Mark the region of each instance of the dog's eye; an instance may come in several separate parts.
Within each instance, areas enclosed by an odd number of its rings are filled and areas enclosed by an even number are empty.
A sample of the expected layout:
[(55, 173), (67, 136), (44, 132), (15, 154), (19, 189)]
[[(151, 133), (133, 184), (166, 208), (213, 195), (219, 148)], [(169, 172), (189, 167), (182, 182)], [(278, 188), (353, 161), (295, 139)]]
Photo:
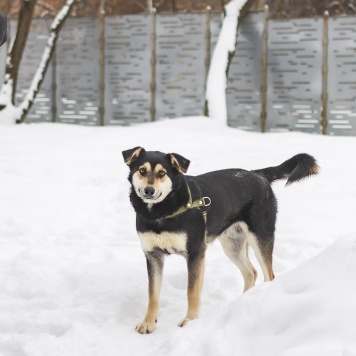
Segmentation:
[(158, 177), (162, 178), (167, 174), (163, 171), (159, 171), (158, 173)]
[(142, 176), (146, 175), (147, 171), (146, 168), (140, 168), (139, 171)]

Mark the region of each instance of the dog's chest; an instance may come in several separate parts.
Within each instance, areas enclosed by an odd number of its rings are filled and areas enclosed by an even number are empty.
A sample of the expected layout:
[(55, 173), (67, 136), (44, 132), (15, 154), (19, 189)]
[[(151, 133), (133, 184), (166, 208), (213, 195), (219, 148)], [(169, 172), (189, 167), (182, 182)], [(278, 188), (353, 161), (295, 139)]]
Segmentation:
[(163, 232), (158, 234), (151, 232), (145, 232), (143, 233), (138, 233), (141, 243), (142, 249), (143, 247), (144, 252), (151, 252), (155, 250), (155, 249), (159, 249), (170, 254), (185, 254), (187, 251), (186, 247), (187, 245), (187, 235), (184, 233), (179, 233)]

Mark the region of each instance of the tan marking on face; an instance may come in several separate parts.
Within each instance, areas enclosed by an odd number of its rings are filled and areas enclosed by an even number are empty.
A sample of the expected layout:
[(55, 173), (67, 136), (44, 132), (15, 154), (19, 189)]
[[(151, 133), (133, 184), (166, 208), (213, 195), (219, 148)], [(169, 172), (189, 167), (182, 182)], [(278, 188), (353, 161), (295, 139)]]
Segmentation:
[[(167, 171), (161, 164), (157, 164), (155, 168), (154, 167), (153, 177), (154, 179), (152, 185), (153, 187), (157, 188), (161, 185), (166, 183), (167, 180), (170, 180), (168, 176), (167, 178)], [(161, 176), (162, 174), (163, 176)], [(164, 175), (163, 174), (164, 172)]]
[[(145, 163), (139, 167), (138, 171), (139, 175), (138, 178), (142, 181), (142, 185), (147, 186), (150, 184), (149, 181), (152, 174), (152, 168), (150, 163), (148, 162)], [(142, 172), (145, 171), (145, 173)]]
[(185, 172), (180, 165), (178, 161), (174, 155), (171, 155), (171, 162), (174, 167), (178, 170), (178, 172), (182, 173), (186, 173)]
[[(148, 162), (146, 162), (140, 166), (137, 172), (134, 173), (132, 177), (132, 183), (137, 194), (143, 201), (150, 204), (154, 204), (163, 201), (172, 190), (172, 183), (171, 179), (167, 176), (167, 170), (160, 164), (156, 165), (152, 171), (152, 165)], [(144, 190), (148, 187), (153, 187), (155, 190), (154, 196), (150, 199), (145, 198)]]
[(138, 147), (140, 148), (137, 148), (125, 162), (128, 165), (130, 165), (134, 160), (138, 158), (141, 152), (142, 148), (143, 147)]

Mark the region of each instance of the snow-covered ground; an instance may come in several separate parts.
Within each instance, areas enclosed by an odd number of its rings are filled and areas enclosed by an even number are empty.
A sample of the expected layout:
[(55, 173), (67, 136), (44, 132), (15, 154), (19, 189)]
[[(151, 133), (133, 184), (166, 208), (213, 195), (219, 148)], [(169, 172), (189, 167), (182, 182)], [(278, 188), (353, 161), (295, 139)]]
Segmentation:
[[(52, 124), (1, 126), (0, 134), (0, 356), (75, 356), (180, 355), (243, 356), (356, 355), (356, 165), (356, 137), (327, 137), (297, 133), (250, 133), (224, 127), (215, 120), (204, 118), (186, 118), (128, 127), (86, 127)], [(286, 188), (282, 181), (274, 184), (279, 206), (274, 263), (276, 278), (272, 283), (263, 283), (260, 272), (256, 287), (242, 295), (243, 281), (239, 271), (224, 255), (218, 241), (208, 248), (200, 319), (189, 323), (184, 329), (177, 326), (186, 311), (186, 268), (184, 258), (171, 255), (166, 262), (158, 327), (152, 335), (140, 335), (133, 330), (144, 314), (147, 300), (147, 284), (145, 260), (135, 230), (135, 217), (128, 198), (129, 184), (127, 180), (128, 170), (122, 159), (121, 151), (138, 145), (153, 150), (180, 153), (192, 161), (189, 172), (193, 175), (220, 168), (237, 167), (251, 169), (276, 165), (297, 153), (306, 152), (315, 156), (321, 167), (320, 175)], [(251, 251), (253, 263), (258, 266)]]

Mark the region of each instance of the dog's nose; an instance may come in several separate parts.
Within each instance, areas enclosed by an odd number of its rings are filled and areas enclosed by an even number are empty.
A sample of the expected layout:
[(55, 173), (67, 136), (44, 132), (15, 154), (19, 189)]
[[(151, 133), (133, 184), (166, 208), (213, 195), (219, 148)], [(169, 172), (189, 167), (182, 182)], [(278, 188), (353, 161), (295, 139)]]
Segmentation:
[(146, 187), (144, 190), (145, 195), (150, 198), (154, 195), (155, 191), (156, 190), (152, 187)]

